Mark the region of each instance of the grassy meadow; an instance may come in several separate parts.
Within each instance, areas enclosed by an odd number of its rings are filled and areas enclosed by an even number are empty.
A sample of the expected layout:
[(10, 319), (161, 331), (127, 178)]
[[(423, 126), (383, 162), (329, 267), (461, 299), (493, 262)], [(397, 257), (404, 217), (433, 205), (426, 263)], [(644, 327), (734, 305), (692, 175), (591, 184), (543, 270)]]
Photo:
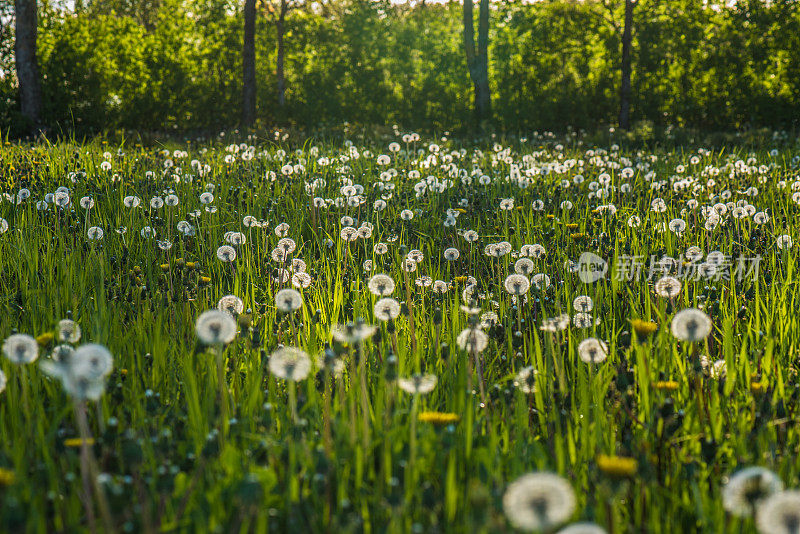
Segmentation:
[(800, 532), (799, 383), (800, 300), (794, 240), (800, 238), (800, 140), (781, 138), (759, 144), (638, 146), (548, 135), (463, 141), (399, 132), (347, 141), (237, 135), (169, 144), (62, 143), (0, 146), (0, 335), (4, 341), (0, 401), (0, 530), (7, 532), (562, 532), (567, 533)]

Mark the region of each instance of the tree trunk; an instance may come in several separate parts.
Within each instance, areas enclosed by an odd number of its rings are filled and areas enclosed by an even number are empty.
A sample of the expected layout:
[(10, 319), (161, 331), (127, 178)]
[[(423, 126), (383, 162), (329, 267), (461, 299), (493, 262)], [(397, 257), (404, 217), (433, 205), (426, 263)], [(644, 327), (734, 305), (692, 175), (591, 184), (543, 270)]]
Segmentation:
[(625, 0), (625, 7), (624, 24), (621, 47), (622, 47), (621, 68), (620, 101), (620, 107), (618, 120), (620, 128), (627, 130), (630, 128), (630, 106), (631, 84), (631, 75), (632, 71), (631, 62), (632, 33), (633, 19), (633, 15), (635, 0)]
[(255, 121), (256, 109), (256, 73), (255, 50), (255, 34), (256, 0), (245, 0), (244, 11), (244, 33), (242, 55), (242, 125), (246, 127), (252, 126)]
[(284, 62), (285, 52), (284, 54), (285, 12), (285, 1), (282, 1), (282, 7), (276, 22), (276, 38), (277, 42), (276, 63), (277, 98), (279, 108), (283, 109), (285, 102), (285, 85)]
[(32, 130), (36, 130), (40, 124), (41, 116), (41, 86), (37, 58), (37, 0), (16, 0), (15, 5), (16, 30), (15, 48), (16, 68), (19, 87), (19, 94), (22, 114), (31, 124)]
[(474, 90), (474, 109), (476, 124), (479, 130), (483, 130), (491, 117), (491, 98), (488, 73), (488, 41), (489, 19), (489, 0), (480, 0), (479, 11), (478, 33), (477, 48), (475, 44), (474, 27), (473, 0), (464, 0), (463, 8), (464, 38), (464, 45), (467, 63)]

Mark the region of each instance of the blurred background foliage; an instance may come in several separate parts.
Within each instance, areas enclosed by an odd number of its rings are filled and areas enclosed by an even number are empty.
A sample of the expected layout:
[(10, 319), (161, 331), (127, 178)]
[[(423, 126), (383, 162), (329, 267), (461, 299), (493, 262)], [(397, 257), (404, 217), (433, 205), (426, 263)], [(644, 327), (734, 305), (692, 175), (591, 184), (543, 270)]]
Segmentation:
[[(164, 131), (203, 131), (237, 126), (242, 113), (242, 2), (219, 0), (84, 0), (68, 5), (39, 2), (39, 65), (42, 81), (42, 122), (50, 131), (90, 133), (113, 129)], [(392, 3), (382, 0), (332, 0), (293, 4), (285, 23), (286, 102), (279, 107), (276, 86), (276, 24), (269, 0), (259, 0), (256, 25), (257, 124), (318, 128), (340, 123), (391, 125), (433, 131), (466, 131), (472, 120), (472, 86), (464, 58), (461, 3)], [(800, 11), (797, 0), (743, 1), (719, 6), (698, 0), (638, 0), (633, 33), (631, 115), (633, 124), (724, 130), (764, 127), (793, 129), (800, 125)], [(615, 124), (619, 107), (620, 43), (624, 1), (601, 0), (520, 2), (513, 0), (493, 3), (490, 19), (489, 58), (493, 130), (508, 132), (600, 128)], [(24, 132), (14, 74), (13, 2), (5, 0), (0, 8), (0, 126), (5, 136)]]

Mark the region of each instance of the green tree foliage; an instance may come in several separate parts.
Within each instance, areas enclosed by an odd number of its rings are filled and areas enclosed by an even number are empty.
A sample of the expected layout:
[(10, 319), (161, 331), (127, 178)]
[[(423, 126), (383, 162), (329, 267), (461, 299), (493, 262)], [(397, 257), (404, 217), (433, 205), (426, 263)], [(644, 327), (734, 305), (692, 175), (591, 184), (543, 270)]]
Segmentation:
[[(43, 120), (51, 129), (93, 131), (110, 128), (133, 128), (153, 130), (196, 130), (235, 126), (241, 115), (242, 2), (223, 0), (99, 0), (79, 3), (73, 11), (40, 3), (39, 53), (44, 99)], [(263, 124), (284, 123), (313, 127), (345, 121), (442, 130), (467, 129), (473, 122), (471, 84), (463, 51), (461, 5), (454, 2), (443, 4), (398, 4), (383, 0), (331, 0), (321, 3), (303, 2), (286, 19), (286, 109), (278, 112), (275, 70), (275, 26), (265, 12), (258, 16), (256, 35), (258, 120)], [(633, 35), (631, 121), (715, 129), (732, 129), (752, 126), (797, 127), (800, 117), (800, 9), (794, 0), (741, 1), (731, 8), (693, 0), (638, 0)], [(615, 123), (619, 107), (621, 2), (546, 0), (534, 3), (509, 0), (493, 4), (490, 30), (489, 67), (495, 128), (502, 130), (594, 128)], [(0, 127), (13, 131), (18, 120), (16, 86), (8, 67), (11, 33), (4, 24), (0, 37), (0, 64), (7, 75), (0, 80)]]

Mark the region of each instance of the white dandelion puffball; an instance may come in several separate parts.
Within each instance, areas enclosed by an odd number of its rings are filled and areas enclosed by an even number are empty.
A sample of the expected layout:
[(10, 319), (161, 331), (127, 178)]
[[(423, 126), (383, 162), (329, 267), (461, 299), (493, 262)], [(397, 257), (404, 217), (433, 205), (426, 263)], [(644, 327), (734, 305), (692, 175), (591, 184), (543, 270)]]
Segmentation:
[(456, 341), (459, 347), (463, 350), (470, 353), (476, 353), (484, 351), (488, 345), (489, 340), (487, 335), (481, 330), (468, 328), (463, 330), (457, 337)]
[(25, 334), (13, 334), (6, 339), (3, 345), (3, 351), (8, 360), (18, 365), (26, 364), (34, 362), (38, 357), (38, 345), (36, 341), (32, 336)]
[(508, 486), (503, 497), (503, 508), (506, 516), (511, 524), (518, 529), (526, 531), (536, 531), (549, 529), (568, 520), (572, 515), (575, 509), (576, 501), (572, 486), (563, 478), (553, 473), (529, 473), (517, 479)]
[(681, 287), (681, 283), (677, 278), (670, 276), (664, 276), (655, 283), (654, 290), (658, 296), (671, 299), (675, 297), (680, 293)]
[(113, 369), (113, 358), (111, 354), (104, 346), (96, 344), (85, 344), (74, 350), (67, 359), (42, 361), (40, 365), (43, 372), (61, 381), (66, 393), (77, 400), (99, 400), (105, 390), (105, 380), (110, 374)]
[(396, 318), (400, 315), (401, 309), (399, 302), (391, 297), (385, 297), (377, 301), (374, 306), (374, 310), (375, 317), (382, 321), (388, 321)]
[(73, 344), (79, 341), (82, 333), (79, 325), (74, 321), (70, 319), (62, 319), (57, 326), (57, 333), (59, 341)]
[(722, 504), (724, 509), (733, 515), (742, 517), (751, 515), (759, 502), (772, 495), (783, 490), (783, 482), (775, 473), (763, 467), (751, 466), (740, 470), (733, 474), (722, 490)]
[(673, 318), (671, 325), (671, 330), (674, 336), (679, 339), (684, 341), (695, 342), (705, 339), (710, 333), (712, 326), (711, 318), (704, 312), (695, 308), (690, 308), (679, 311)]
[(206, 311), (198, 317), (195, 327), (196, 334), (201, 343), (208, 345), (222, 345), (230, 343), (234, 338), (236, 334), (236, 323), (232, 316), (225, 312), (216, 309)]
[(234, 295), (226, 295), (221, 298), (218, 302), (217, 307), (220, 311), (226, 312), (232, 315), (238, 315), (242, 313), (244, 309), (244, 304), (242, 300), (238, 297)]
[(415, 395), (423, 395), (431, 392), (435, 387), (438, 380), (436, 376), (431, 374), (422, 374), (404, 378), (398, 378), (397, 383), (400, 388), (407, 393)]
[(504, 287), (509, 294), (519, 296), (527, 293), (530, 287), (530, 282), (528, 278), (521, 274), (511, 274), (504, 280)]
[(522, 392), (528, 394), (536, 392), (536, 377), (538, 373), (533, 366), (527, 366), (520, 370), (514, 380), (514, 386)]
[(284, 380), (299, 381), (305, 379), (308, 375), (311, 369), (311, 360), (307, 353), (301, 349), (294, 347), (283, 347), (276, 350), (270, 355), (269, 364), (270, 372), (275, 376)]
[(370, 278), (368, 285), (369, 291), (376, 296), (385, 297), (391, 294), (395, 288), (395, 282), (391, 277), (385, 274), (377, 274)]
[(281, 312), (288, 313), (295, 311), (302, 307), (302, 303), (303, 303), (301, 294), (296, 289), (283, 289), (277, 292), (275, 296), (275, 301), (277, 309)]
[(800, 491), (796, 490), (776, 492), (762, 501), (756, 509), (756, 525), (760, 534), (796, 534), (800, 528)]
[(582, 361), (586, 363), (601, 363), (608, 357), (608, 350), (607, 345), (603, 341), (596, 338), (587, 338), (578, 345), (578, 354)]
[(237, 256), (236, 251), (232, 246), (228, 245), (221, 245), (217, 250), (216, 254), (218, 259), (223, 262), (228, 263), (233, 262)]
[(606, 534), (606, 530), (594, 523), (586, 522), (580, 522), (569, 525), (559, 531), (555, 534)]

